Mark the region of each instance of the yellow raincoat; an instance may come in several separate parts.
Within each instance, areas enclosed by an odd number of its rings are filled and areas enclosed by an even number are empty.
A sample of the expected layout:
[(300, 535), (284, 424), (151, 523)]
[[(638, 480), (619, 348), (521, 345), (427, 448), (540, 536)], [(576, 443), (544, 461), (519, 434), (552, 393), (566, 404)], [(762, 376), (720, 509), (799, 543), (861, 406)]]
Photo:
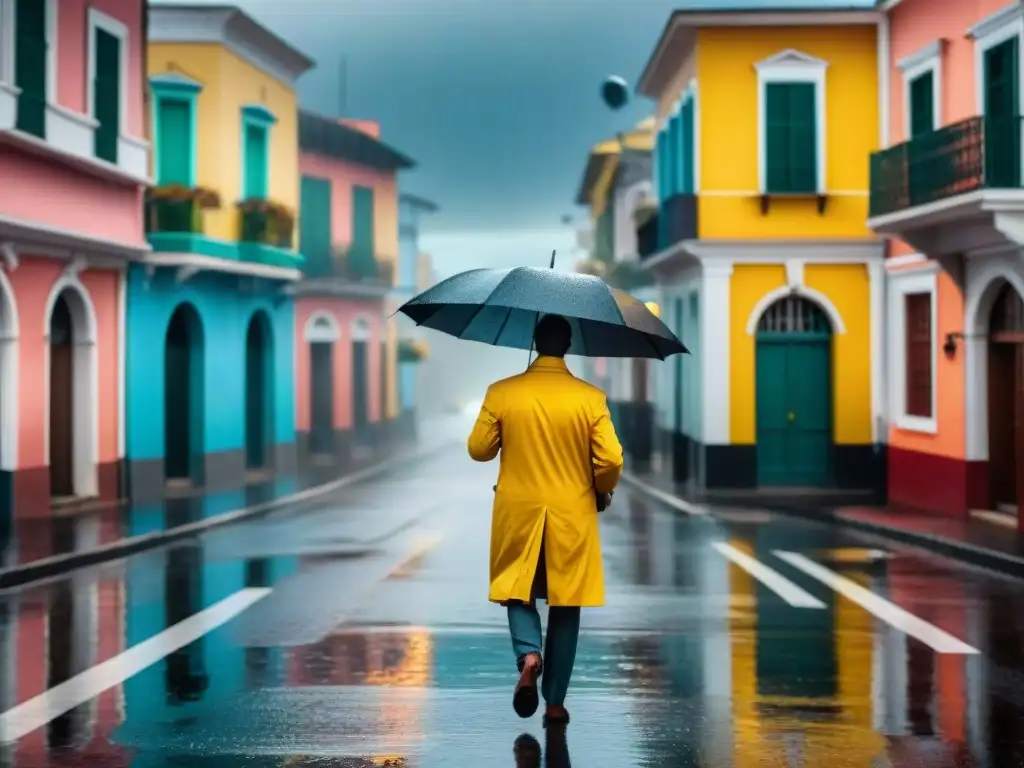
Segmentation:
[(604, 604), (604, 581), (595, 494), (613, 491), (623, 468), (622, 448), (612, 425), (604, 392), (572, 375), (561, 358), (541, 356), (522, 374), (491, 384), (468, 442), (468, 452), (475, 461), (489, 461), (502, 453), (493, 509), (490, 552), (490, 601), (530, 600), (542, 543), (546, 562), (546, 598), (549, 606), (599, 606)]

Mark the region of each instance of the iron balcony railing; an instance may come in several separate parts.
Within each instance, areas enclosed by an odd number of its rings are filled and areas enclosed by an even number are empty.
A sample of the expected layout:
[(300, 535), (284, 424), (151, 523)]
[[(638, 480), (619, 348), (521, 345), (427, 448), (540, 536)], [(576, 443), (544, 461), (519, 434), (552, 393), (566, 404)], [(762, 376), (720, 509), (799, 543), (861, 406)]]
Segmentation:
[(1021, 187), (1021, 168), (1022, 124), (1020, 116), (1000, 117), (975, 116), (914, 138), (871, 155), (869, 216), (876, 217), (939, 201), (984, 188), (1009, 189)]

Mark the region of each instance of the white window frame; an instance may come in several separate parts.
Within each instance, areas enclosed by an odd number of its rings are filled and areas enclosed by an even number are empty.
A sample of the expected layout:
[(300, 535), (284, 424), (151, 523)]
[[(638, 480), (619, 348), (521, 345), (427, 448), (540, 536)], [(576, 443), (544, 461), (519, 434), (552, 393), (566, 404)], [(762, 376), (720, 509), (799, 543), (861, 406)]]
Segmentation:
[(940, 39), (934, 41), (915, 53), (897, 62), (897, 67), (901, 70), (903, 85), (903, 124), (904, 138), (909, 139), (911, 135), (911, 83), (923, 75), (931, 73), (933, 78), (933, 113), (932, 130), (937, 130), (942, 124), (941, 108), (942, 104), (942, 55), (944, 47), (944, 41)]
[[(5, 82), (14, 87), (15, 78), (16, 20), (14, 0), (0, 0), (0, 82)], [(54, 105), (57, 101), (58, 77), (58, 22), (59, 4), (58, 0), (38, 0), (46, 3), (47, 75), (45, 96), (47, 104)]]
[[(889, 297), (890, 337), (894, 341), (889, 345), (890, 355), (890, 387), (889, 394), (891, 411), (895, 416), (895, 426), (901, 430), (933, 435), (938, 433), (938, 314), (937, 263), (929, 262), (925, 267), (889, 272)], [(931, 357), (931, 417), (924, 417), (907, 414), (907, 339), (906, 296), (915, 294), (926, 294), (930, 295)]]
[(763, 195), (766, 191), (767, 150), (766, 145), (766, 86), (771, 83), (809, 83), (815, 86), (816, 154), (816, 190), (818, 194), (826, 194), (826, 94), (825, 81), (828, 62), (793, 49), (787, 49), (755, 64), (758, 83), (757, 99), (758, 189)]
[(87, 116), (94, 120), (95, 98), (96, 54), (95, 36), (97, 30), (101, 29), (117, 38), (121, 47), (119, 61), (119, 115), (118, 138), (124, 137), (127, 133), (128, 115), (128, 66), (130, 54), (130, 39), (128, 27), (122, 22), (90, 6), (88, 12), (87, 35)]

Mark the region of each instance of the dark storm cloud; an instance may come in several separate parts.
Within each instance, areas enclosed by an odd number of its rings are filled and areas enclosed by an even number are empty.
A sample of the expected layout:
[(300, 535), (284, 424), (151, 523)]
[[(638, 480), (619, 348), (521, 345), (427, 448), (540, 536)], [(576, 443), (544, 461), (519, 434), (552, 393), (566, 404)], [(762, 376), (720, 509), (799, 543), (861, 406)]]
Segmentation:
[(557, 228), (560, 217), (570, 211), (588, 147), (649, 114), (652, 105), (643, 99), (617, 114), (607, 112), (599, 98), (600, 84), (608, 74), (620, 74), (632, 83), (643, 67), (675, 3), (671, 0), (296, 0), (243, 0), (239, 5), (317, 60), (319, 67), (300, 80), (300, 95), (306, 107), (332, 114), (338, 113), (340, 59), (347, 59), (346, 115), (380, 120), (385, 140), (417, 160), (420, 168), (403, 176), (403, 188), (438, 201), (443, 209), (428, 225), (433, 230), (512, 230)]

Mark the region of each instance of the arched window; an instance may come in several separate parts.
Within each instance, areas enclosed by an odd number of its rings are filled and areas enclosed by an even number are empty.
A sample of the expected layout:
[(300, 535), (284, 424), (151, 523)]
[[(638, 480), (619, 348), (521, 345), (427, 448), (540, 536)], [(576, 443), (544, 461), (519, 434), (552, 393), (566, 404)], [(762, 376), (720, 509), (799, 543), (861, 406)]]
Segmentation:
[(1011, 284), (1005, 283), (999, 291), (990, 316), (990, 334), (996, 336), (1000, 334), (1019, 334), (1024, 333), (1024, 302)]
[(758, 333), (798, 333), (831, 334), (832, 330), (828, 317), (820, 307), (804, 297), (793, 295), (778, 299), (766, 309), (759, 320), (757, 328)]

